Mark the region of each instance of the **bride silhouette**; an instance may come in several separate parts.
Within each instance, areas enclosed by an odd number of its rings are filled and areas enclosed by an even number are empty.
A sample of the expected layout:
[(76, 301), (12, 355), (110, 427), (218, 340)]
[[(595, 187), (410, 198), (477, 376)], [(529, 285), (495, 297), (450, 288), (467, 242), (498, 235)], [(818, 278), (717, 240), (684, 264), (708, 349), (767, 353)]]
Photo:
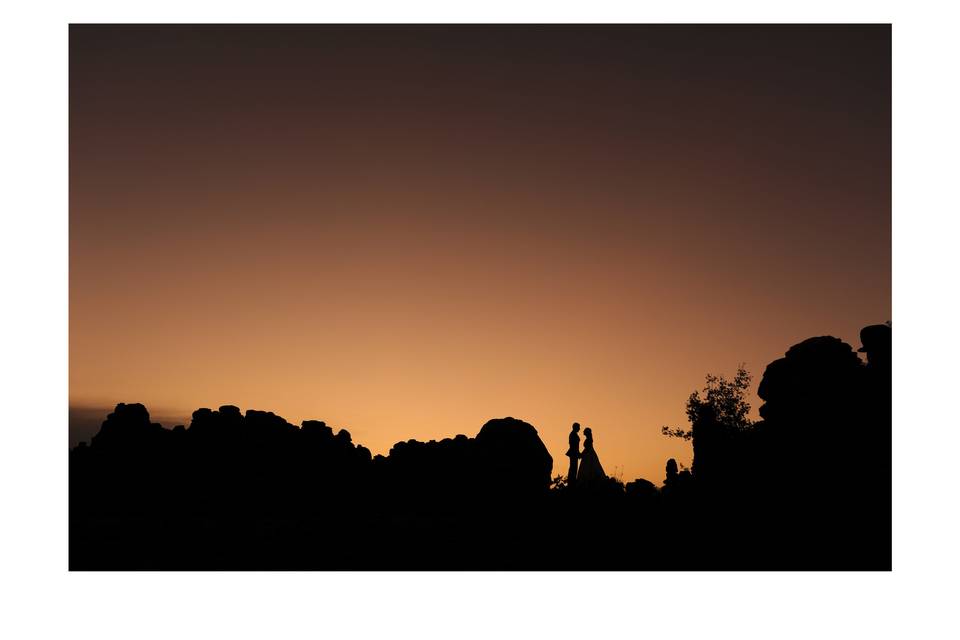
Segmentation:
[(593, 482), (607, 478), (594, 448), (593, 441), (592, 429), (588, 427), (583, 430), (585, 436), (577, 479), (578, 484)]

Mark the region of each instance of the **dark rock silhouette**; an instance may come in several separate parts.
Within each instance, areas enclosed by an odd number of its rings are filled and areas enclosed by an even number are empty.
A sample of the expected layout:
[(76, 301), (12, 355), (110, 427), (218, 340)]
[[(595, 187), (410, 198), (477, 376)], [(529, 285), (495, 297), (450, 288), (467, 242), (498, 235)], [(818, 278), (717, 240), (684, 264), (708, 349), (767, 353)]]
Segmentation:
[[(369, 523), (353, 540), (358, 545), (380, 527), (412, 518), (488, 517), (490, 513), (516, 513), (548, 493), (553, 461), (533, 425), (513, 418), (491, 419), (473, 439), (463, 436), (425, 443), (413, 440), (396, 444), (387, 456), (372, 457), (369, 449), (353, 443), (350, 433), (310, 419), (298, 427), (269, 412), (249, 410), (243, 415), (236, 406), (197, 409), (188, 428), (180, 424), (171, 431), (151, 422), (145, 406), (138, 404), (119, 404), (90, 444), (71, 451), (71, 568), (220, 568), (224, 561), (230, 566), (284, 568), (286, 555), (297, 543), (267, 554), (262, 546), (270, 536), (259, 528), (277, 518), (294, 519), (286, 524), (326, 539), (328, 532)], [(96, 536), (103, 519), (130, 518), (128, 526), (143, 524), (133, 519), (151, 516), (163, 516), (163, 526), (155, 531), (125, 530), (147, 540), (171, 525), (192, 530), (215, 518), (215, 528), (236, 527), (217, 541), (213, 554), (203, 540), (181, 547), (167, 540), (157, 546), (165, 552), (148, 557), (129, 547), (133, 539), (118, 539), (122, 526), (109, 537)], [(380, 567), (410, 560), (399, 548), (413, 549), (430, 540), (400, 529), (388, 542), (379, 541)], [(300, 556), (295, 557), (315, 567), (348, 560)], [(490, 521), (471, 524), (480, 532)], [(250, 543), (258, 550), (249, 554)]]
[(487, 473), (487, 478), (498, 492), (506, 494), (536, 495), (549, 489), (553, 460), (533, 426), (523, 421), (508, 417), (488, 421), (476, 436), (476, 443), (478, 462)]
[(627, 483), (624, 488), (626, 496), (632, 500), (639, 503), (643, 506), (647, 503), (654, 501), (659, 498), (660, 491), (654, 483), (644, 479), (637, 479)]
[[(889, 569), (891, 564), (891, 410), (891, 331), (888, 325), (874, 325), (861, 332), (863, 363), (851, 346), (829, 335), (801, 341), (766, 368), (759, 385), (761, 421), (748, 422), (738, 393), (745, 387), (712, 377), (714, 394), (702, 397), (690, 415), (694, 462), (690, 471), (668, 460), (662, 488), (640, 478), (625, 485), (609, 476), (595, 483), (551, 483), (553, 460), (534, 426), (510, 417), (489, 420), (473, 438), (461, 435), (436, 441), (400, 441), (385, 455), (373, 456), (347, 432), (310, 419), (297, 426), (272, 413), (229, 406), (194, 411), (190, 424), (167, 429), (153, 422), (143, 404), (117, 404), (90, 442), (70, 451), (70, 569)], [(590, 554), (569, 554), (569, 539), (592, 550)]]
[[(778, 554), (780, 545), (789, 542), (791, 556), (799, 568), (839, 568), (882, 569), (890, 567), (890, 405), (889, 366), (876, 375), (877, 366), (862, 363), (851, 346), (834, 337), (825, 336), (803, 340), (767, 366), (758, 388), (761, 420), (742, 429), (726, 429), (709, 410), (701, 412), (692, 426), (694, 457), (692, 485), (696, 493), (696, 513), (709, 518), (732, 518), (742, 524), (713, 540), (741, 553)], [(889, 326), (864, 329), (865, 352), (874, 351), (876, 362), (889, 362)], [(778, 536), (775, 540), (753, 540), (747, 545), (736, 534), (753, 528)], [(664, 493), (678, 493), (667, 486), (676, 484), (669, 471)]]
[(666, 491), (670, 491), (676, 487), (678, 483), (678, 479), (679, 467), (675, 459), (671, 458), (666, 462), (665, 475), (663, 486)]

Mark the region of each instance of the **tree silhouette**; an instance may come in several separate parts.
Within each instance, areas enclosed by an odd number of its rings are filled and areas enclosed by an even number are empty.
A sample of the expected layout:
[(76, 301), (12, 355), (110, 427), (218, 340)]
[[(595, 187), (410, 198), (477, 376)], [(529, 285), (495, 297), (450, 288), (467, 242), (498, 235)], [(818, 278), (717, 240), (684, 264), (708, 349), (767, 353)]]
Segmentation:
[(686, 414), (692, 428), (688, 429), (665, 426), (661, 427), (661, 433), (666, 436), (689, 440), (693, 438), (693, 427), (707, 418), (734, 434), (748, 429), (754, 424), (748, 417), (750, 406), (745, 395), (753, 378), (741, 363), (733, 379), (728, 381), (723, 375), (706, 374), (705, 385), (701, 392), (696, 390), (689, 396), (686, 406)]

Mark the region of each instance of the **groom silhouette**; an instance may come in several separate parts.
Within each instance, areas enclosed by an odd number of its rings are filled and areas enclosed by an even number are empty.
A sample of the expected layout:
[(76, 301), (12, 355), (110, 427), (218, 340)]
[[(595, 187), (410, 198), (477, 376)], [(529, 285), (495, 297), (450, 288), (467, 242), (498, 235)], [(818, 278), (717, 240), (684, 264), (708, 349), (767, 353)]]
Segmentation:
[(572, 426), (572, 430), (569, 436), (569, 448), (566, 454), (570, 459), (570, 463), (567, 481), (568, 486), (573, 484), (576, 480), (577, 476), (578, 459), (580, 458), (580, 439), (578, 433), (580, 430), (580, 423), (574, 422)]

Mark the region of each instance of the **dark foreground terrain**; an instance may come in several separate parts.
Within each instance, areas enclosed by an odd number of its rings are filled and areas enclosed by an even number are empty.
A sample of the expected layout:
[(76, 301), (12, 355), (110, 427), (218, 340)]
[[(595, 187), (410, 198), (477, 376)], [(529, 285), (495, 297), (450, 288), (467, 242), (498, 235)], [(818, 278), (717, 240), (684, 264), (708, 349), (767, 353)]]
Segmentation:
[(385, 456), (373, 456), (346, 432), (312, 420), (296, 426), (271, 413), (227, 407), (195, 411), (190, 425), (166, 429), (152, 422), (143, 404), (118, 404), (91, 442), (70, 452), (70, 569), (75, 570), (150, 569), (280, 570), (713, 569), (891, 569), (890, 330), (879, 324), (861, 333), (866, 363), (848, 345), (833, 337), (812, 338), (794, 346), (767, 367), (757, 392), (764, 401), (759, 422), (744, 422), (742, 404), (722, 381), (687, 406), (694, 453), (693, 469), (681, 472), (671, 459), (662, 482), (601, 480), (570, 486), (552, 475), (555, 464), (532, 424), (511, 418), (490, 420), (473, 438), (462, 435), (436, 442), (401, 441)]

